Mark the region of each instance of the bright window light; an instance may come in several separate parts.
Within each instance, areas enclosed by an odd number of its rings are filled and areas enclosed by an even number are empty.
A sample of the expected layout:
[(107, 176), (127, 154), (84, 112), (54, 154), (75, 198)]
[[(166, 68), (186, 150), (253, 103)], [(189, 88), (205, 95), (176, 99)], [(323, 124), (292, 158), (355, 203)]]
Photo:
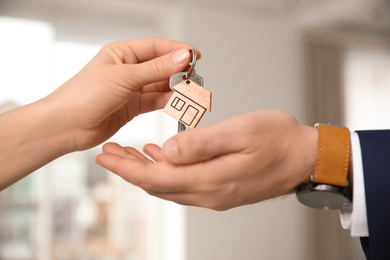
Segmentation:
[[(151, 197), (137, 187), (129, 184), (117, 176), (95, 165), (94, 158), (100, 151), (100, 147), (83, 152), (70, 154), (58, 159), (10, 187), (0, 193), (0, 259), (37, 259), (41, 260), (72, 259), (165, 260), (178, 260), (184, 257), (183, 209), (178, 205)], [(0, 113), (5, 111), (8, 104), (24, 105), (43, 98), (77, 73), (94, 57), (101, 47), (95, 44), (56, 40), (56, 30), (49, 23), (4, 17), (0, 17), (0, 31), (1, 35), (0, 48)], [(160, 144), (177, 131), (177, 122), (159, 111), (137, 117), (109, 140), (126, 145), (130, 145), (142, 150), (142, 146), (149, 141)]]
[(12, 100), (20, 105), (30, 103), (46, 95), (52, 91), (48, 84), (48, 73), (49, 55), (52, 45), (54, 34), (53, 28), (48, 23), (19, 19), (0, 17), (0, 30), (1, 34), (0, 49), (0, 72), (1, 70), (0, 85), (1, 93), (0, 98), (0, 102), (8, 101)]
[(375, 129), (390, 129), (390, 118), (389, 114), (390, 108), (390, 75), (389, 71), (390, 65), (390, 48), (386, 47), (382, 48), (368, 47), (351, 47), (347, 49), (345, 56), (344, 71), (345, 108), (347, 124), (352, 130)]

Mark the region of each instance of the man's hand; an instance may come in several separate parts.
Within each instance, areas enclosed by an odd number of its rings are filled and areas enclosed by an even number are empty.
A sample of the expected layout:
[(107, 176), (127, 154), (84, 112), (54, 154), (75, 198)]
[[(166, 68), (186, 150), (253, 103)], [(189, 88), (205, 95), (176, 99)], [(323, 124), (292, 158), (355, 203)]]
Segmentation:
[(181, 204), (199, 206), (219, 210), (224, 210), (273, 198), (290, 193), (294, 187), (308, 180), (314, 169), (316, 154), (318, 133), (315, 128), (305, 126), (299, 123), (290, 115), (281, 111), (257, 111), (238, 116), (216, 125), (182, 132), (168, 140), (161, 150), (157, 145), (149, 144), (144, 147), (144, 151), (156, 161), (151, 161), (133, 148), (120, 146), (112, 143), (106, 144), (103, 148), (104, 153), (95, 158), (98, 164), (119, 175), (124, 179), (140, 187), (152, 195)]

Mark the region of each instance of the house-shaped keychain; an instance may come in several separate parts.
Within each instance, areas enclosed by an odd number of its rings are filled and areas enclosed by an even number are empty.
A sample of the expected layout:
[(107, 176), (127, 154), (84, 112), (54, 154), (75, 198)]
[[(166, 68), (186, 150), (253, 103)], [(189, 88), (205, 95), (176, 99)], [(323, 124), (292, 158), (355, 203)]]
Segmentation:
[(186, 126), (190, 128), (195, 128), (201, 118), (206, 110), (211, 111), (211, 92), (202, 87), (189, 79), (187, 79), (176, 85), (172, 87), (174, 93), (168, 102), (163, 111), (170, 115), (180, 122)]

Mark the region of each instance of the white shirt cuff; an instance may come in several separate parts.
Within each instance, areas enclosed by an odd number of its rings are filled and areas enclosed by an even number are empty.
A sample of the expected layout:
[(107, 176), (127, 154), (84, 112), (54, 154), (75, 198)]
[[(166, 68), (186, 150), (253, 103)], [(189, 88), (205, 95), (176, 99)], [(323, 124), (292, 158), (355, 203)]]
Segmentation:
[(353, 203), (348, 209), (340, 210), (340, 217), (341, 223), (344, 229), (351, 229), (351, 237), (365, 237), (369, 236), (367, 220), (365, 192), (363, 169), (361, 151), (359, 138), (357, 133), (353, 132), (351, 135), (351, 144), (353, 175)]

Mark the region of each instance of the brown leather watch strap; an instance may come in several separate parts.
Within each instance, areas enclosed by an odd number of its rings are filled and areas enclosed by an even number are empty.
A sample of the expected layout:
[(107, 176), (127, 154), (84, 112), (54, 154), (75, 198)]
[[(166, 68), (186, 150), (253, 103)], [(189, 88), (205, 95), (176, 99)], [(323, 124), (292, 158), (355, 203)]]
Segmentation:
[(349, 167), (351, 145), (350, 140), (350, 133), (347, 128), (336, 126), (320, 124), (316, 125), (319, 129), (319, 134), (317, 156), (314, 175), (314, 182), (335, 185), (345, 187), (348, 175)]

